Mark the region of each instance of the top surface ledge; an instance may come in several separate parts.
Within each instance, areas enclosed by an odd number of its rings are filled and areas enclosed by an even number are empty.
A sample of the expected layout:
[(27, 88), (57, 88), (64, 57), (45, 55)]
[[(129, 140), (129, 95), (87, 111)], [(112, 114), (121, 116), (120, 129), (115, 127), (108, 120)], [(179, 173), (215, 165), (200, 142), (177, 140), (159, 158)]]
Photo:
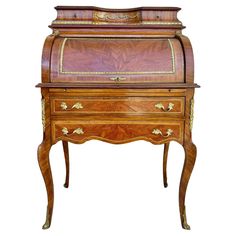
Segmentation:
[(113, 12), (111, 11), (118, 12), (116, 11), (125, 12), (134, 11), (145, 10), (149, 10), (154, 11), (152, 10), (163, 11), (177, 11), (181, 10), (181, 8), (175, 7), (145, 7), (129, 8), (117, 9), (103, 8), (91, 6), (56, 6), (55, 9), (58, 10), (95, 10), (106, 11)]

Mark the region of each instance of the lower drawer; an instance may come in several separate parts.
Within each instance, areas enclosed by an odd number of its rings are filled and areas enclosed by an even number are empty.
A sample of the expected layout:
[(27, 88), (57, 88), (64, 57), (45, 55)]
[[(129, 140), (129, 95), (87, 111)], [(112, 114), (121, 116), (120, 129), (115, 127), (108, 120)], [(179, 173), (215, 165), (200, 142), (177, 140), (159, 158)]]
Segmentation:
[(183, 142), (183, 125), (184, 121), (154, 121), (108, 121), (110, 120), (102, 121), (52, 121), (52, 142), (55, 143), (60, 140), (65, 140), (77, 143), (82, 143), (91, 139), (95, 139), (112, 143), (117, 144), (121, 143), (125, 143), (138, 140), (144, 140), (149, 141), (153, 143), (161, 143), (167, 140), (175, 140), (181, 143)]

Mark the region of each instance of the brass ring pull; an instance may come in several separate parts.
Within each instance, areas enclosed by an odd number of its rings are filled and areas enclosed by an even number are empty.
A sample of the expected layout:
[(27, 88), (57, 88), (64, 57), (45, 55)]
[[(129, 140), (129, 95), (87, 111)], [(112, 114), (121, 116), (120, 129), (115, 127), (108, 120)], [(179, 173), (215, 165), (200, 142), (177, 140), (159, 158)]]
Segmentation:
[(174, 108), (174, 104), (173, 103), (169, 103), (167, 109), (165, 109), (164, 105), (161, 103), (157, 103), (155, 106), (155, 107), (164, 111), (164, 112), (168, 112), (172, 110)]
[(119, 82), (127, 79), (123, 77), (113, 77), (109, 79), (116, 82)]
[[(71, 110), (75, 108), (76, 109), (82, 109), (83, 107), (81, 103), (79, 102), (75, 103), (71, 108), (72, 109), (68, 109)], [(68, 107), (66, 103), (67, 102), (62, 102), (60, 105), (60, 106), (62, 109), (63, 110), (69, 110), (67, 109)]]
[(167, 129), (166, 134), (167, 135), (163, 135), (162, 131), (158, 129), (153, 129), (152, 134), (156, 135), (160, 135), (165, 138), (169, 137), (170, 136), (173, 134), (173, 130), (171, 129)]
[[(74, 130), (71, 134), (78, 134), (79, 135), (84, 134), (84, 132), (82, 128), (78, 128)], [(68, 129), (65, 127), (63, 127), (62, 130), (63, 135), (67, 136), (70, 135)]]

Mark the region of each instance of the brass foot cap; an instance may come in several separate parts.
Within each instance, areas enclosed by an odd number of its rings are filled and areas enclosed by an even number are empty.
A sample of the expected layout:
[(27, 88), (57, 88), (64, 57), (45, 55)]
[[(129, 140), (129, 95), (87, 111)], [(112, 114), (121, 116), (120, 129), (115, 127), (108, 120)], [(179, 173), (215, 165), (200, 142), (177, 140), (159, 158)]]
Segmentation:
[(189, 230), (191, 229), (189, 225), (185, 223), (185, 225), (184, 223), (182, 227), (184, 228), (182, 229)]
[(45, 223), (42, 227), (42, 229), (46, 229), (50, 228), (50, 224), (49, 223)]

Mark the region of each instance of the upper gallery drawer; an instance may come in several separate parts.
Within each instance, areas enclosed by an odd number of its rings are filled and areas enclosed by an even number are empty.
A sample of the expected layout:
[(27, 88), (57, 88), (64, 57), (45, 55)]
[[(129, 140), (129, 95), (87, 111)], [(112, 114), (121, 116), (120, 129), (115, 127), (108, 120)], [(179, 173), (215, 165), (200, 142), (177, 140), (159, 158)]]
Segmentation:
[(76, 114), (87, 113), (130, 113), (134, 114), (147, 113), (158, 114), (172, 116), (183, 116), (184, 110), (184, 97), (141, 97), (134, 97), (130, 98), (51, 98), (51, 110), (52, 114), (62, 115), (70, 113)]
[(184, 82), (184, 61), (182, 48), (180, 43), (177, 39), (159, 38), (67, 38), (57, 37), (52, 48), (51, 67), (51, 81), (56, 82), (104, 83), (147, 83)]

